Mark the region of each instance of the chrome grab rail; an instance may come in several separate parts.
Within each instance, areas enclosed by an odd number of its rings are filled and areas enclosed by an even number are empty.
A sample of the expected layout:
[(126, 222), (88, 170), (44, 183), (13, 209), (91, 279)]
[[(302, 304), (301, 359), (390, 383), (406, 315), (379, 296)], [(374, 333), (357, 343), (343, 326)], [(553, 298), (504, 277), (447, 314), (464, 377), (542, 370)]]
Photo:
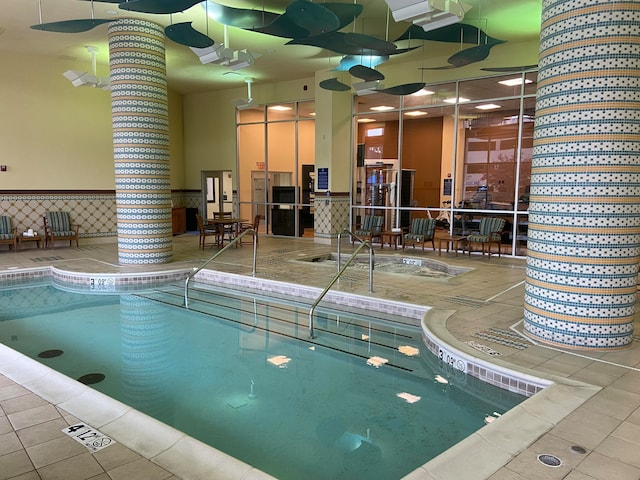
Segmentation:
[[(373, 249), (370, 242), (362, 239), (350, 231), (346, 229), (338, 234), (338, 272), (333, 278), (314, 302), (309, 311), (309, 338), (315, 338), (314, 329), (313, 315), (316, 308), (319, 303), (326, 294), (339, 278), (346, 269), (356, 257), (359, 252), (365, 247), (369, 249), (369, 293), (373, 293), (373, 260), (374, 256)], [(341, 235), (344, 231), (352, 237), (360, 241), (361, 243), (356, 249), (347, 261), (344, 266), (341, 267), (340, 254)]]
[(188, 308), (188, 289), (190, 280), (199, 272), (220, 255), (243, 238), (246, 235), (250, 233), (253, 235), (253, 265), (252, 276), (256, 277), (257, 238), (257, 232), (253, 229), (247, 229), (219, 251), (199, 267), (195, 268), (187, 277), (185, 280), (184, 295), (184, 305), (187, 310)]

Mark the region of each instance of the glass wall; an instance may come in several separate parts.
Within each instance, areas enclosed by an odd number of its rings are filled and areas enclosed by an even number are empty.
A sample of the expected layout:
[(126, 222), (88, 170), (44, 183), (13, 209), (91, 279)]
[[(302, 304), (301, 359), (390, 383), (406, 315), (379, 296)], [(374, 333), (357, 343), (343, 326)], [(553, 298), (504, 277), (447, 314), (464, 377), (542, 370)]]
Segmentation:
[(477, 230), (482, 217), (497, 216), (505, 219), (506, 228), (502, 241), (502, 251), (516, 255), (526, 255), (527, 216), (535, 111), (536, 72), (530, 72), (428, 86), (415, 94), (401, 97), (378, 94), (356, 96), (354, 119), (355, 142), (352, 199), (352, 218), (355, 229), (364, 215), (384, 215), (384, 229), (409, 228), (412, 218), (428, 216), (436, 218), (438, 226), (452, 233), (466, 235)]
[(315, 158), (315, 140), (314, 102), (294, 102), (283, 104), (262, 106), (237, 111), (239, 214), (243, 219), (253, 219), (257, 214), (262, 217), (260, 228), (261, 233), (292, 236), (313, 236), (313, 178)]

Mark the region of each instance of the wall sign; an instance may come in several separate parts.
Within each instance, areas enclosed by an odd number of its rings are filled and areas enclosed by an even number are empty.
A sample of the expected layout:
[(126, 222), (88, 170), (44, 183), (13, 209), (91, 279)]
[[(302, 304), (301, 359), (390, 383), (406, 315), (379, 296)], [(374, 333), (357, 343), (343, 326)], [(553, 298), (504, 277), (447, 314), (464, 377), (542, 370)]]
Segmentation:
[(318, 184), (318, 190), (328, 190), (329, 186), (328, 185), (328, 168), (318, 168), (318, 176), (317, 180)]

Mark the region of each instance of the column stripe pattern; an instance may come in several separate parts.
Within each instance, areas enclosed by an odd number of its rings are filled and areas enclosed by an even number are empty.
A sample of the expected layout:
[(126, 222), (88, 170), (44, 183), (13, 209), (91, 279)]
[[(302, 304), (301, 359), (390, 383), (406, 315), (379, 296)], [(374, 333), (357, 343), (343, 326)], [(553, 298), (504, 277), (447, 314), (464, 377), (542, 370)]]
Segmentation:
[(164, 32), (161, 26), (144, 20), (126, 18), (109, 24), (110, 69), (117, 220), (119, 262), (123, 264), (150, 264), (165, 263), (172, 260), (172, 240), (168, 108)]
[(524, 324), (526, 333), (547, 343), (578, 350), (605, 350), (623, 347), (632, 341), (640, 243), (640, 2), (611, 0), (542, 0), (542, 23), (529, 218)]

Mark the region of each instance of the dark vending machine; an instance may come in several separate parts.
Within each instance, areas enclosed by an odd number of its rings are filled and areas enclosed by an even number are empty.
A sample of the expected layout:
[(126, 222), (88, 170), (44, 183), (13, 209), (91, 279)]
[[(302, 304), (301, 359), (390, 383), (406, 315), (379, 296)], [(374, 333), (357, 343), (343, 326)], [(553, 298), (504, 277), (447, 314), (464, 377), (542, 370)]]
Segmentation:
[[(414, 196), (415, 170), (404, 169), (401, 171), (400, 188), (400, 205), (402, 208), (415, 206)], [(401, 210), (400, 225), (402, 227), (410, 227), (411, 217), (411, 211)]]

